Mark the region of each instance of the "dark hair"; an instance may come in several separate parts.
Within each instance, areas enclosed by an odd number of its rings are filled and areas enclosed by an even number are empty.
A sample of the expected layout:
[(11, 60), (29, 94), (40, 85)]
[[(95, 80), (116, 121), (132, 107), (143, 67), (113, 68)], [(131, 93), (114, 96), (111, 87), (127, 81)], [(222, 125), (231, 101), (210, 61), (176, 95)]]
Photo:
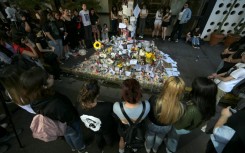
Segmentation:
[(139, 102), (142, 96), (141, 86), (140, 85), (138, 81), (134, 79), (127, 79), (123, 81), (122, 92), (122, 96), (123, 100), (128, 102), (132, 104), (135, 104)]
[(20, 84), (22, 88), (22, 97), (25, 102), (30, 102), (39, 99), (48, 97), (53, 95), (54, 93), (53, 89), (51, 88), (46, 88), (44, 87), (48, 85), (47, 79), (48, 81), (49, 75), (44, 69), (43, 69), (39, 67), (32, 67), (21, 75), (20, 78)]
[(204, 121), (211, 119), (210, 118), (215, 115), (216, 107), (216, 102), (217, 86), (213, 81), (205, 77), (196, 77), (192, 83), (192, 90), (190, 94), (191, 95), (191, 99), (195, 104), (201, 113)]
[[(116, 5), (113, 5), (111, 10), (114, 15), (118, 15), (118, 9), (117, 9)], [(116, 8), (115, 10), (112, 8)]]
[(90, 80), (84, 84), (81, 89), (78, 96), (77, 101), (80, 106), (85, 109), (89, 109), (91, 105), (90, 104), (94, 103), (95, 98), (96, 99), (100, 92), (100, 86), (98, 84), (97, 80)]
[(24, 103), (21, 99), (20, 93), (19, 93), (21, 90), (19, 82), (19, 78), (20, 76), (23, 72), (23, 70), (13, 65), (8, 66), (4, 67), (2, 71), (1, 72), (0, 78), (0, 82), (7, 91), (11, 97), (14, 103), (18, 104), (19, 105), (24, 105)]

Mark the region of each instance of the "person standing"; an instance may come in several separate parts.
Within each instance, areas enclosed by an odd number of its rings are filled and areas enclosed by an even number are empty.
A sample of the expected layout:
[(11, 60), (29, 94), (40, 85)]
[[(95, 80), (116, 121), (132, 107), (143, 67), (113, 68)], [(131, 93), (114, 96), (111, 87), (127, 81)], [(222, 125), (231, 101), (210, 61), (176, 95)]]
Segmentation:
[[(178, 19), (173, 28), (171, 35), (169, 39), (169, 41), (173, 41), (178, 42), (178, 41), (181, 37), (185, 24), (191, 19), (192, 13), (191, 9), (189, 7), (189, 2), (187, 2), (183, 5), (185, 6), (183, 7), (181, 12), (179, 12)], [(178, 32), (178, 36), (176, 40), (174, 40), (174, 37), (177, 32)]]
[(156, 39), (158, 37), (162, 22), (163, 14), (163, 9), (162, 8), (160, 9), (156, 12), (154, 24), (154, 29), (152, 33), (152, 37), (154, 37), (156, 34)]
[(123, 81), (122, 90), (122, 97), (124, 101), (122, 102), (115, 102), (113, 106), (113, 111), (115, 115), (116, 116), (117, 116), (120, 121), (119, 126), (118, 132), (120, 137), (119, 144), (119, 153), (124, 153), (125, 151), (125, 131), (126, 127), (130, 126), (130, 124), (127, 120), (125, 116), (123, 114), (120, 106), (121, 104), (125, 111), (125, 112), (132, 121), (136, 121), (139, 117), (143, 110), (144, 106), (142, 105), (145, 105), (145, 110), (143, 113), (143, 115), (140, 122), (142, 122), (149, 112), (150, 110), (150, 105), (148, 101), (141, 101), (142, 94), (141, 87), (138, 81), (134, 79), (127, 79)]
[(162, 39), (165, 40), (166, 36), (166, 32), (167, 28), (170, 24), (171, 14), (171, 10), (169, 6), (165, 8), (164, 12), (165, 12), (162, 21), (163, 19), (162, 24)]
[(167, 153), (171, 153), (176, 152), (179, 139), (181, 135), (190, 133), (191, 131), (204, 125), (211, 117), (215, 115), (216, 109), (216, 103), (217, 85), (212, 81), (205, 77), (196, 77), (192, 83), (192, 90), (190, 93), (190, 100), (185, 103), (184, 112), (183, 116), (175, 123), (174, 122), (173, 127), (171, 130), (168, 134), (168, 136), (166, 146), (166, 151)]
[(100, 91), (100, 87), (97, 80), (89, 80), (88, 82), (84, 83), (84, 84), (79, 92), (79, 94), (77, 100), (77, 109), (81, 120), (87, 128), (91, 130), (94, 133), (96, 142), (98, 147), (102, 152), (103, 153), (104, 145), (105, 147), (104, 142), (109, 145), (112, 145), (113, 140), (112, 136), (116, 133), (112, 132), (116, 130), (113, 128), (115, 127), (114, 120), (112, 116), (113, 109), (113, 103), (109, 102), (99, 102), (98, 99)]
[(182, 102), (181, 104), (180, 99), (183, 95), (185, 87), (185, 82), (179, 77), (169, 77), (164, 84), (162, 91), (158, 96), (153, 95), (149, 100), (150, 104), (150, 111), (148, 115), (147, 129), (146, 134), (145, 148), (147, 153), (151, 153), (151, 148), (154, 153), (158, 152), (158, 148), (161, 144), (166, 134), (171, 130), (172, 126), (172, 124), (179, 120), (182, 116), (184, 112), (184, 108)]
[(92, 47), (92, 29), (91, 22), (89, 14), (89, 10), (87, 10), (87, 8), (86, 4), (83, 3), (82, 5), (82, 9), (79, 13), (80, 17), (81, 16), (84, 27), (85, 33), (86, 47), (90, 47), (88, 48)]
[(98, 27), (99, 23), (99, 16), (96, 14), (94, 9), (92, 7), (90, 10), (90, 15), (89, 13), (90, 16), (92, 28), (92, 32), (94, 37), (94, 40), (97, 41), (97, 40), (100, 41), (100, 31)]
[(113, 6), (111, 12), (111, 31), (113, 35), (117, 35), (118, 29), (117, 31), (118, 27), (118, 10), (116, 6)]
[(140, 12), (140, 16), (139, 31), (139, 38), (143, 38), (145, 26), (147, 15), (148, 17), (148, 9), (147, 11), (146, 6), (144, 3), (143, 7)]

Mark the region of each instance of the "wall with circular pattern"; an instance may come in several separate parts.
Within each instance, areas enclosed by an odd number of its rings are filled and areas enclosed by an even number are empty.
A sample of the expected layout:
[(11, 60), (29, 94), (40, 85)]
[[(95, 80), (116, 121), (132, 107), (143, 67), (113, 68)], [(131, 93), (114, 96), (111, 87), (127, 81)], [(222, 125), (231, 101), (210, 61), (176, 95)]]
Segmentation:
[[(216, 30), (222, 21), (225, 16), (228, 12), (234, 1), (235, 0), (217, 0), (217, 1), (205, 27), (201, 36), (204, 40), (208, 41), (212, 32), (216, 31)], [(238, 0), (236, 4), (234, 6), (232, 10), (227, 19), (223, 25), (221, 30), (223, 34), (228, 35), (226, 34), (230, 34), (234, 32), (234, 27), (237, 26), (237, 25), (242, 18), (244, 18), (244, 21), (242, 22), (245, 22), (245, 0)], [(242, 32), (240, 34), (241, 36), (245, 36), (245, 27)]]

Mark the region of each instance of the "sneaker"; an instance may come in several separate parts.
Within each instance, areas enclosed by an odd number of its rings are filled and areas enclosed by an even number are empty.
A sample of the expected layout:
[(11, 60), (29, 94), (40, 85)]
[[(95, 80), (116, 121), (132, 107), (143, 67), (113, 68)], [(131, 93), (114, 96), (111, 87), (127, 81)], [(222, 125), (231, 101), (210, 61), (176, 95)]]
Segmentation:
[(152, 149), (153, 153), (157, 153), (157, 150)]
[[(69, 55), (73, 55), (73, 53), (69, 51), (66, 53)], [(73, 50), (72, 49), (72, 51), (73, 51)], [(75, 51), (74, 50), (74, 52), (75, 52)]]
[[(8, 124), (9, 123), (4, 123), (0, 125), (2, 128), (7, 128)], [(0, 151), (0, 153), (1, 153), (1, 152)]]
[(78, 151), (78, 153), (85, 153), (85, 150), (86, 146), (84, 144), (84, 147), (76, 151)]
[(72, 152), (76, 151), (76, 149), (71, 149)]
[(148, 149), (146, 146), (146, 141), (144, 144), (146, 152), (149, 153), (150, 153), (151, 149)]
[(175, 42), (178, 43), (178, 39), (176, 39)]
[(171, 41), (171, 38), (168, 38), (168, 41)]
[(175, 153), (171, 151), (170, 151), (166, 146), (166, 153)]
[(10, 148), (6, 145), (1, 145), (0, 148), (0, 153), (4, 153)]

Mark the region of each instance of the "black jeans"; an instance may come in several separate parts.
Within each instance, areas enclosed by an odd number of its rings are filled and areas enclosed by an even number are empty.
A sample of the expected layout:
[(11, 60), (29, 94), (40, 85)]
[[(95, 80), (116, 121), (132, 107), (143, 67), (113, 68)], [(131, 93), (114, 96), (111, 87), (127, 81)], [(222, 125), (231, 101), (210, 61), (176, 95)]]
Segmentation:
[(179, 23), (180, 21), (179, 19), (174, 26), (171, 34), (171, 40), (174, 40), (174, 37), (177, 32), (178, 32), (178, 36), (177, 39), (180, 39), (183, 31), (184, 27), (185, 24), (181, 24)]

